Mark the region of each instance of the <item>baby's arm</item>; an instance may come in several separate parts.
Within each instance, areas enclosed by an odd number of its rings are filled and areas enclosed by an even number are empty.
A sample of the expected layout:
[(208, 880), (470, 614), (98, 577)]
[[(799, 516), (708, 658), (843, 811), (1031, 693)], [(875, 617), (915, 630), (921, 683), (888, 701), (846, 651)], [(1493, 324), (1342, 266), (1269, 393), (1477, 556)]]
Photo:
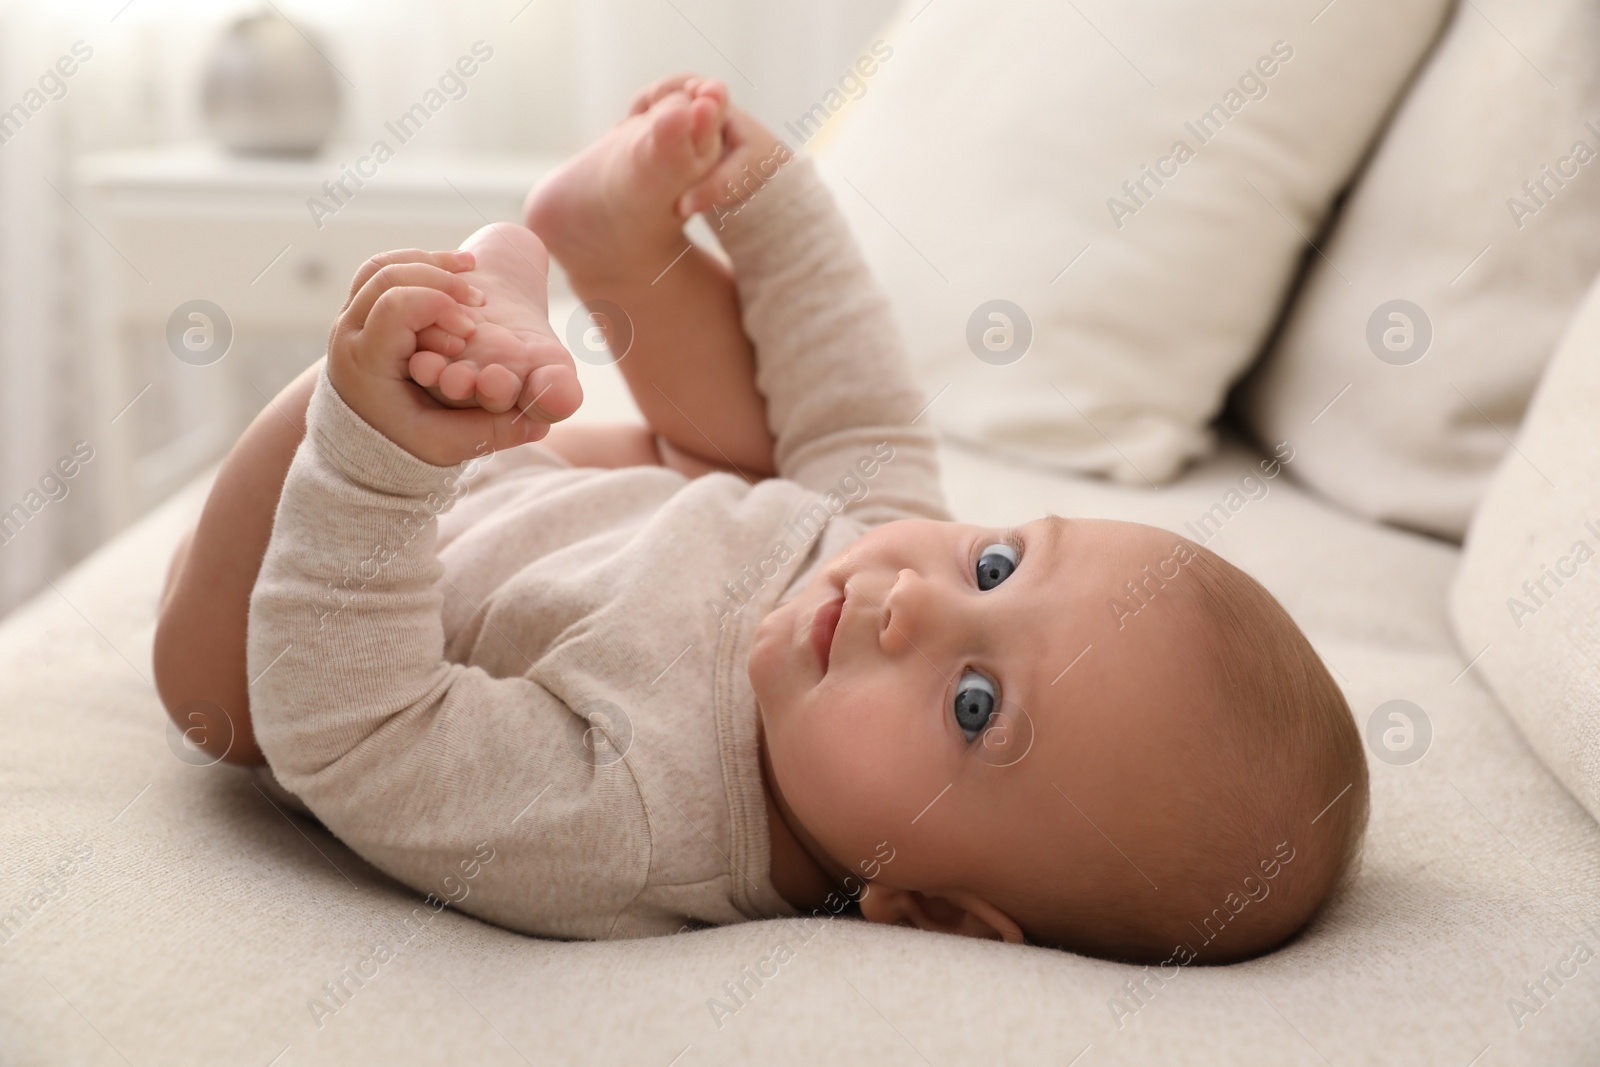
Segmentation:
[[(712, 204), (707, 218), (732, 261), (744, 328), (757, 351), (756, 384), (765, 401), (768, 424), (774, 436), (774, 466), (778, 474), (826, 495), (830, 506), (871, 524), (909, 517), (949, 519), (939, 482), (935, 434), (921, 417), (927, 402), (915, 379), (889, 304), (862, 257), (847, 224), (809, 157), (796, 156), (778, 168), (772, 164), (787, 152), (772, 148), (756, 163), (731, 175), (723, 165), (707, 181), (706, 197), (716, 195), (717, 184), (735, 176), (739, 197)], [(751, 132), (752, 145), (771, 134)]]
[[(374, 865), (416, 889), (447, 897), (471, 876), (471, 897), (452, 898), (462, 910), (524, 932), (565, 937), (603, 938), (648, 876), (648, 821), (632, 773), (622, 764), (600, 769), (582, 755), (587, 724), (546, 686), (533, 660), (523, 676), (500, 676), (445, 659), (436, 518), (462, 493), (477, 430), (506, 440), (514, 414), (422, 407), (431, 419), (412, 416), (421, 391), (404, 376), (418, 333), (459, 325), (458, 309), (441, 301), (440, 270), (346, 309), (316, 379), (305, 414), (305, 434), (289, 465), (248, 609), (247, 658), (255, 736), (276, 777), (342, 840)], [(616, 867), (598, 871), (595, 855), (615, 857)], [(538, 818), (521, 818), (538, 799)]]
[[(250, 712), (250, 687), (246, 667), (246, 627), (250, 598), (272, 530), (273, 519), (287, 470), (304, 433), (307, 405), (322, 364), (320, 359), (285, 387), (251, 423), (221, 464), (195, 528), (181, 541), (170, 564), (162, 594), (152, 653), (154, 684), (169, 714), (189, 742), (215, 759), (249, 766), (265, 762), (255, 741)], [(403, 250), (376, 255), (356, 278), (346, 302), (347, 308), (376, 271), (393, 264), (426, 264), (453, 272), (468, 272), (473, 262), (459, 253)], [(454, 292), (464, 301), (469, 298), (465, 279)], [(435, 333), (432, 343), (445, 348), (445, 336)]]

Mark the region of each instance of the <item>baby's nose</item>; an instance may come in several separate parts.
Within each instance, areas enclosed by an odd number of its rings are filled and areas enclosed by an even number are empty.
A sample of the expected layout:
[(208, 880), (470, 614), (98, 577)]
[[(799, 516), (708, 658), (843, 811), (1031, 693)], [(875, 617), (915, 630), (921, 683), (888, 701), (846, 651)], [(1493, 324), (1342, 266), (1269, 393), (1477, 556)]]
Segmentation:
[(940, 614), (939, 591), (913, 569), (901, 568), (883, 604), (885, 619), (883, 638), (885, 651), (892, 652), (907, 647), (931, 656), (934, 651), (926, 646), (937, 642)]

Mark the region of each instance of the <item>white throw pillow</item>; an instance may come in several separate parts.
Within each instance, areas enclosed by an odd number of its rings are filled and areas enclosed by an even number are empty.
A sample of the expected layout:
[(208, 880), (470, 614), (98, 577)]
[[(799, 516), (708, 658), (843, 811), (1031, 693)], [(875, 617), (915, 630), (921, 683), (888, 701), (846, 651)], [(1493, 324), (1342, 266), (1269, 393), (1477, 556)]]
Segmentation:
[(1296, 477), (1358, 513), (1458, 541), (1581, 294), (1600, 266), (1600, 8), (1588, 0), (1475, 0), (1462, 4), (1400, 109), (1312, 266), (1278, 344), (1241, 391), (1242, 411), (1260, 439), (1293, 441)]
[(921, 381), (935, 401), (928, 415), (951, 436), (1070, 469), (1107, 473), (1126, 482), (1163, 482), (1213, 446), (1210, 425), (1230, 384), (1259, 351), (1307, 245), (1443, 22), (1448, 0), (1339, 0), (1325, 6), (1261, 0), (988, 3), (981, 0), (909, 0), (883, 38), (870, 75), (850, 80), (851, 105), (835, 90), (778, 133), (813, 149), (897, 311)]
[(1545, 763), (1596, 819), (1600, 819), (1600, 563), (1600, 345), (1600, 285), (1588, 292), (1529, 406), (1514, 450), (1505, 455), (1473, 517), (1451, 596), (1451, 617), (1462, 649)]

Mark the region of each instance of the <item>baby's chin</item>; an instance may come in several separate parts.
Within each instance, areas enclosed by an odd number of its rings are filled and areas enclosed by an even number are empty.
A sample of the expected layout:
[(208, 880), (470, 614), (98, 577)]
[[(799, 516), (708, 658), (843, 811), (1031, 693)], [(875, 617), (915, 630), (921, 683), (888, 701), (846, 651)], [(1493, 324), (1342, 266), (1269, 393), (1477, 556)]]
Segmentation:
[(798, 622), (797, 615), (804, 610), (803, 604), (813, 603), (827, 583), (824, 572), (820, 571), (806, 585), (782, 597), (774, 607), (761, 618), (752, 630), (749, 661), (747, 667), (752, 683), (756, 684), (756, 660), (769, 655), (773, 661), (766, 666), (776, 669), (781, 668), (784, 654), (787, 650), (786, 643), (795, 638), (794, 629)]

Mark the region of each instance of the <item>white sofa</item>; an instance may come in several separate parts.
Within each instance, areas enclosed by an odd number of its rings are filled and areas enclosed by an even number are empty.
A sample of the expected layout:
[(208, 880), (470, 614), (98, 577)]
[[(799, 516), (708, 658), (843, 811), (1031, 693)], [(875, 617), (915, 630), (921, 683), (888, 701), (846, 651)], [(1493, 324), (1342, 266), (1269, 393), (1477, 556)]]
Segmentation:
[[(1585, 1064), (1600, 1057), (1600, 826), (1526, 742), (1453, 635), (1448, 598), (1462, 552), (1452, 541), (1381, 524), (1295, 483), (1296, 468), (1262, 483), (1251, 446), (1227, 430), (1221, 447), (1162, 488), (1100, 480), (1064, 466), (1128, 476), (1087, 434), (1054, 440), (1083, 454), (1056, 466), (980, 443), (944, 446), (945, 482), (954, 511), (966, 520), (1006, 525), (1050, 512), (1127, 518), (1182, 530), (1210, 514), (1211, 546), (1258, 577), (1289, 608), (1331, 667), (1371, 740), (1372, 812), (1362, 868), (1351, 890), (1285, 949), (1246, 963), (1162, 973), (1057, 952), (833, 919), (816, 932), (799, 921), (757, 922), (635, 942), (573, 943), (524, 938), (447, 910), (435, 914), (413, 893), (377, 873), (313, 822), (285, 813), (243, 770), (185, 762), (151, 685), (150, 650), (158, 590), (175, 541), (197, 516), (212, 476), (208, 473), (0, 624), (0, 1060), (7, 1064), (347, 1064), (448, 1063), (813, 1064), (820, 1062), (1110, 1064)], [(616, 379), (582, 367), (591, 400), (580, 419), (628, 412)], [(1201, 430), (1148, 430), (1142, 447), (1206, 450)], [(1105, 5), (1084, 8), (1148, 67), (1159, 50), (1138, 48)], [(1314, 230), (1341, 182), (1319, 181), (1300, 205)], [(1293, 14), (1318, 25), (1377, 7), (1348, 1)], [(919, 27), (972, 7), (964, 0), (917, 1)], [(1255, 307), (1242, 337), (1267, 329), (1275, 313)], [(1318, 439), (1319, 464), (1338, 457), (1337, 437)], [(896, 97), (885, 80), (858, 107)], [(1289, 286), (1286, 277), (1257, 295), (1274, 303)], [(1181, 395), (1209, 420), (1211, 397)], [(869, 185), (882, 218), (900, 214)], [(894, 290), (896, 264), (872, 253)], [(1471, 7), (1503, 19), (1504, 9), (1487, 0)], [(1395, 700), (1410, 702), (1404, 719), (1389, 719)], [(1257, 393), (1251, 410), (1281, 410)]]
[[(1263, 1063), (1583, 1064), (1600, 1050), (1600, 961), (1566, 965), (1578, 940), (1600, 949), (1600, 827), (1535, 757), (1454, 644), (1444, 609), (1459, 550), (1437, 540), (1381, 526), (1320, 502), (1281, 476), (1226, 520), (1211, 545), (1259, 577), (1302, 623), (1362, 719), (1389, 699), (1414, 701), (1432, 722), (1431, 747), (1410, 766), (1372, 760), (1372, 817), (1361, 874), (1352, 893), (1288, 948), (1243, 965), (1188, 969), (1165, 983), (1136, 968), (1049, 951), (835, 919), (808, 939), (800, 921), (759, 922), (629, 943), (567, 943), (529, 939), (444, 910), (407, 941), (395, 929), (422, 901), (365, 864), (314, 823), (283, 813), (239, 769), (193, 766), (177, 758), (149, 674), (156, 597), (174, 542), (199, 514), (208, 474), (0, 624), (1, 917), (21, 905), (27, 917), (0, 944), (0, 1049), (9, 1064), (678, 1063)], [(945, 480), (956, 512), (977, 522), (1010, 523), (1043, 512), (1108, 515), (1180, 528), (1208, 511), (1255, 468), (1253, 453), (1232, 441), (1213, 459), (1158, 493), (1036, 470), (947, 447)], [(742, 975), (749, 997), (720, 1027), (709, 1003)], [(1544, 982), (1550, 993), (1535, 1012), (1514, 1015), (1508, 1000), (1533, 1005), (1523, 984)], [(324, 983), (342, 981), (349, 993), (333, 1000)], [(786, 941), (794, 958), (764, 963)], [(380, 941), (395, 954), (381, 965), (373, 956)], [(1546, 974), (1577, 968), (1558, 988)]]

